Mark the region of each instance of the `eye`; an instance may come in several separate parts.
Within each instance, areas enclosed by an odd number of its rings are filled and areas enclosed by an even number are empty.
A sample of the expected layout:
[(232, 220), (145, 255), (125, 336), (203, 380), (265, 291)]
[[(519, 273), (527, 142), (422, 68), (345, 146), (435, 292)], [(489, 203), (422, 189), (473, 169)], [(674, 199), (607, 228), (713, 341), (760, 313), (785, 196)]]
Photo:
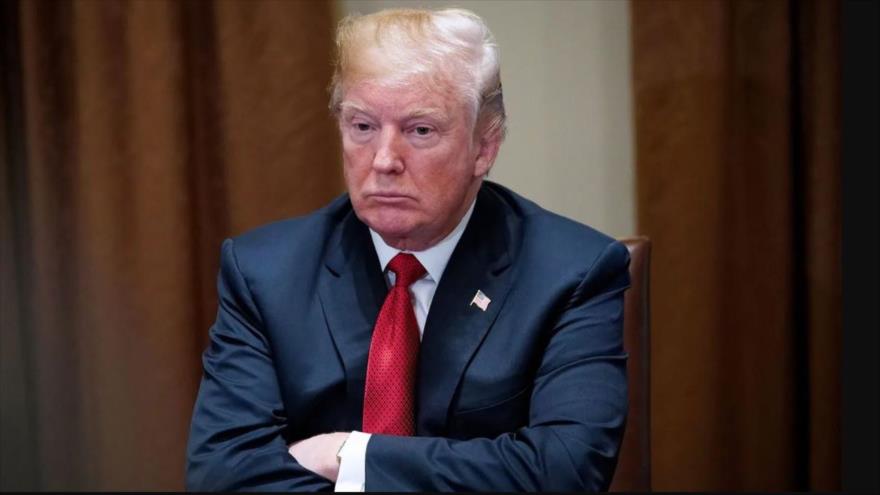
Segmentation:
[(364, 123), (355, 123), (354, 126), (355, 129), (360, 132), (365, 132), (369, 131), (372, 127), (368, 124)]
[(430, 135), (433, 131), (430, 127), (424, 126), (416, 126), (413, 131), (417, 135), (421, 137), (425, 137)]

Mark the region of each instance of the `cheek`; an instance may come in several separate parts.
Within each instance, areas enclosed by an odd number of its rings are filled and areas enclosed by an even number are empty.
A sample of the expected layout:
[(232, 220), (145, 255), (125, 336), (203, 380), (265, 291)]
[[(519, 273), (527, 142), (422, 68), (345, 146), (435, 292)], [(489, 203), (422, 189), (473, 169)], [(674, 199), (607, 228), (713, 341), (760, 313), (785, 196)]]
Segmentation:
[(345, 158), (343, 166), (343, 179), (347, 190), (353, 200), (359, 198), (361, 189), (364, 182), (364, 174), (359, 171), (357, 167), (352, 166), (352, 162), (348, 159)]
[(431, 181), (438, 190), (445, 196), (454, 195), (454, 192), (460, 190), (463, 185), (471, 182), (473, 178), (473, 172), (474, 168), (473, 164), (469, 162), (465, 153), (450, 153), (435, 161), (434, 166), (431, 167), (432, 175)]
[(451, 156), (447, 155), (445, 159), (432, 162), (426, 169), (426, 173), (422, 175), (420, 181), (423, 189), (431, 199), (425, 203), (438, 214), (451, 209), (456, 209), (462, 200), (465, 192), (473, 179), (471, 171), (473, 167), (468, 166), (464, 156)]
[(362, 147), (345, 147), (343, 150), (343, 172), (346, 180), (352, 180), (365, 175), (369, 172), (371, 160), (370, 154)]

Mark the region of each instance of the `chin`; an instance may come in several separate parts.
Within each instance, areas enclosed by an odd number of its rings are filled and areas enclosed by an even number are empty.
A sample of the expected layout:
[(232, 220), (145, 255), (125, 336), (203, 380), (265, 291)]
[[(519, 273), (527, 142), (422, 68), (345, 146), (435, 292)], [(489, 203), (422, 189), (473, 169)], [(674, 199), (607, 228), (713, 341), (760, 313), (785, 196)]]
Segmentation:
[(390, 243), (391, 240), (400, 239), (405, 239), (411, 236), (414, 229), (408, 225), (402, 225), (394, 223), (384, 222), (376, 222), (374, 223), (368, 223), (368, 226), (382, 236), (385, 241)]
[(410, 214), (399, 211), (390, 211), (386, 208), (371, 208), (362, 215), (358, 215), (361, 220), (384, 238), (407, 238), (415, 229), (416, 223)]

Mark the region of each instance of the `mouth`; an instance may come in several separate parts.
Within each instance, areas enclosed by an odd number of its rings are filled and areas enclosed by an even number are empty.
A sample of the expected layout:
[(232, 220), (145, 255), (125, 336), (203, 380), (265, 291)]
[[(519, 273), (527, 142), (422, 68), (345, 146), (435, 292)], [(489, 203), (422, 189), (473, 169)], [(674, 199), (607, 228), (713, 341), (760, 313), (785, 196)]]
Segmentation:
[(406, 195), (397, 193), (372, 193), (366, 195), (367, 198), (378, 203), (383, 204), (398, 204), (414, 200), (411, 196)]

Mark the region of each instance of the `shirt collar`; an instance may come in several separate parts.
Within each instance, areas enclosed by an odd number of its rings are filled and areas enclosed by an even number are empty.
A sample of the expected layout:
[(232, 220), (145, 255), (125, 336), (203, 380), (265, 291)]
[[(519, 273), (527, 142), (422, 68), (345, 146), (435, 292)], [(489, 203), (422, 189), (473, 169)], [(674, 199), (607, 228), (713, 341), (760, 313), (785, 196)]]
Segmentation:
[[(476, 202), (476, 197), (456, 227), (443, 239), (433, 246), (422, 251), (403, 251), (413, 254), (425, 268), (428, 276), (438, 285), (441, 277), (457, 244), (460, 239), (471, 216)], [(372, 240), (380, 263), (380, 267), (383, 273), (391, 259), (401, 251), (386, 244), (379, 234), (372, 229), (369, 229)]]

